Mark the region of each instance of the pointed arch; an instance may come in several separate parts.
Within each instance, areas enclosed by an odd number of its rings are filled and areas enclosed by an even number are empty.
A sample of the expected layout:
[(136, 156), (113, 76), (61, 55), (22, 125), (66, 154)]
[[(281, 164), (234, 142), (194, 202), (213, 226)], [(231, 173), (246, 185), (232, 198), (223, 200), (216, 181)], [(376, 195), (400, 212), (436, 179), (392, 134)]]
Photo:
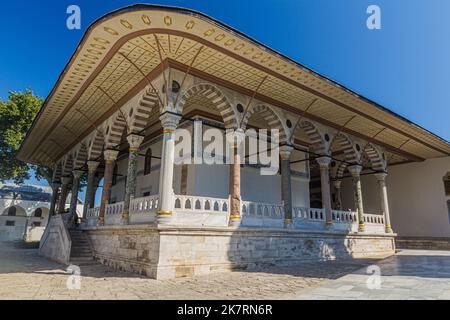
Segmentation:
[(147, 88), (146, 90), (140, 99), (139, 102), (135, 108), (130, 109), (130, 121), (129, 119), (130, 127), (130, 133), (138, 133), (144, 130), (147, 125), (147, 122), (150, 116), (153, 109), (158, 106), (159, 102), (158, 95), (152, 88)]
[(345, 171), (348, 165), (348, 164), (344, 162), (340, 162), (337, 169), (335, 174), (335, 178), (338, 180), (341, 180), (343, 177)]
[(357, 150), (357, 148), (351, 139), (346, 135), (342, 133), (338, 133), (338, 134), (334, 136), (332, 141), (331, 141), (330, 145), (331, 147), (335, 141), (340, 147), (344, 153), (345, 159), (347, 162), (357, 164), (360, 162), (360, 154)]
[(74, 153), (74, 169), (78, 169), (82, 168), (85, 164), (87, 160), (87, 156), (88, 154), (87, 149), (84, 143), (81, 143), (78, 148)]
[(295, 130), (292, 136), (293, 137), (303, 131), (307, 136), (311, 145), (311, 147), (317, 155), (327, 155), (327, 150), (326, 145), (323, 137), (316, 126), (316, 125), (309, 121), (303, 119), (297, 126), (294, 130)]
[(181, 97), (177, 104), (176, 109), (179, 114), (182, 114), (185, 105), (188, 100), (193, 96), (200, 95), (210, 100), (213, 105), (217, 108), (223, 119), (226, 129), (237, 129), (237, 123), (236, 114), (233, 108), (228, 99), (222, 91), (215, 86), (207, 83), (202, 83), (193, 86), (186, 90)]
[(88, 155), (88, 160), (96, 160), (101, 157), (103, 151), (105, 140), (105, 138), (103, 132), (99, 130), (95, 130), (94, 134), (92, 138), (89, 143), (87, 157)]
[(70, 154), (69, 154), (63, 159), (62, 166), (62, 176), (71, 176), (73, 168), (73, 156)]
[(53, 175), (53, 181), (51, 182), (59, 182), (61, 181), (62, 171), (62, 165), (61, 161), (58, 161), (55, 165), (53, 169), (54, 170)]
[(108, 126), (107, 126), (105, 134), (105, 144), (106, 148), (113, 148), (120, 144), (123, 132), (126, 130), (127, 124), (126, 120), (122, 112), (118, 112), (113, 116), (112, 120)]
[(279, 130), (279, 138), (281, 144), (287, 144), (287, 129), (282, 119), (270, 106), (264, 105), (255, 105), (250, 107), (244, 116), (242, 120), (242, 129), (246, 129), (249, 120), (253, 115), (258, 114), (266, 121), (270, 128)]
[(363, 151), (366, 154), (370, 161), (372, 169), (376, 171), (385, 171), (386, 169), (386, 162), (384, 158), (383, 153), (379, 151), (376, 147), (369, 143), (365, 147)]

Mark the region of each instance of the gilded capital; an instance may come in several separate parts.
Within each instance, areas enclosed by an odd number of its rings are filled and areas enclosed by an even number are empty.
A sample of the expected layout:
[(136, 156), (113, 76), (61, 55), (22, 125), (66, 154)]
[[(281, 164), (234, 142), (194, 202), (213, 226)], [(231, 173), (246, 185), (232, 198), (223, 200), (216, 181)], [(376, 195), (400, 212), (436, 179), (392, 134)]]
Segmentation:
[(109, 149), (104, 151), (104, 157), (105, 161), (114, 161), (116, 160), (118, 155), (118, 151), (117, 150), (113, 150)]
[(350, 173), (351, 173), (353, 177), (355, 177), (359, 176), (362, 170), (362, 166), (360, 165), (351, 165), (353, 166), (348, 166), (348, 169)]
[(127, 136), (127, 140), (129, 144), (129, 148), (132, 149), (137, 150), (141, 144), (144, 138), (144, 136), (139, 135), (135, 134), (131, 134)]
[(294, 148), (292, 146), (286, 145), (284, 145), (279, 148), (280, 156), (282, 160), (289, 160), (291, 154)]
[(180, 115), (167, 112), (163, 114), (159, 117), (163, 128), (163, 130), (168, 130), (175, 131), (181, 118), (181, 115)]
[(319, 164), (320, 168), (328, 168), (331, 162), (331, 157), (327, 156), (321, 156), (323, 157), (316, 158), (317, 163)]
[(96, 171), (99, 165), (99, 162), (97, 161), (93, 161), (89, 160), (91, 161), (87, 161), (88, 171), (91, 172), (91, 173)]

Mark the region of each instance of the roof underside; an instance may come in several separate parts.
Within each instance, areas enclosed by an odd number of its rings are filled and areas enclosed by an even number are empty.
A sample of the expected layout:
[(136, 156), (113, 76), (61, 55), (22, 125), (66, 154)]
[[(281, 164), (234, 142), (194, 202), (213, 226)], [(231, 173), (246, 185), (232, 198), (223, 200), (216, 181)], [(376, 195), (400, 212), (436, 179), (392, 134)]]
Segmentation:
[(164, 68), (170, 67), (185, 70), (202, 47), (189, 72), (194, 75), (250, 95), (258, 88), (256, 98), (286, 110), (354, 135), (385, 147), (390, 157), (390, 163), (408, 160), (421, 160), (450, 154), (450, 144), (422, 128), (298, 64), (228, 27), (204, 15), (183, 9), (144, 5), (138, 5), (116, 11), (100, 19), (90, 27), (41, 110), (19, 152), (19, 159), (29, 162), (50, 165), (56, 161), (104, 120), (109, 113), (115, 111), (147, 84), (144, 74), (150, 79), (159, 75)]

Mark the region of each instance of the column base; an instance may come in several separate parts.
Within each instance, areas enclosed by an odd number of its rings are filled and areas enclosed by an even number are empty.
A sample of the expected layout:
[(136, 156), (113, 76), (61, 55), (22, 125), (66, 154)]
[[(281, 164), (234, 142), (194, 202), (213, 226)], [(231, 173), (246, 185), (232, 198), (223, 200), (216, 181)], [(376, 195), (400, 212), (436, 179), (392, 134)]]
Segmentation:
[(121, 221), (122, 225), (128, 225), (129, 223), (129, 214), (128, 212), (124, 212), (122, 215), (122, 219)]
[(365, 224), (359, 224), (358, 227), (358, 232), (365, 232)]
[(231, 217), (230, 215), (229, 226), (230, 227), (236, 227), (240, 226), (241, 222), (241, 216), (239, 215), (232, 215)]
[(100, 226), (104, 226), (105, 224), (105, 222), (104, 217), (99, 217), (97, 221), (97, 225)]
[(291, 228), (292, 228), (292, 219), (286, 218), (284, 221), (284, 228), (288, 229)]
[(159, 211), (157, 217), (157, 224), (160, 225), (165, 225), (170, 224), (171, 220), (172, 220), (172, 216), (174, 212), (170, 211)]
[(385, 232), (388, 233), (393, 233), (393, 231), (390, 225), (386, 225), (385, 228)]

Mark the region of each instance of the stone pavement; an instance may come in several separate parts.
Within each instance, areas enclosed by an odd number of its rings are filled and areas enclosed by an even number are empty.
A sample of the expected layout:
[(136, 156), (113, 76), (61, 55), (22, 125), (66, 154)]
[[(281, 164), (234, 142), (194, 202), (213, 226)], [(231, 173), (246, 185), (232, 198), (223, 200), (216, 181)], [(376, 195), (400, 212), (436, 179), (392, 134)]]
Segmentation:
[[(370, 268), (370, 274), (367, 267), (358, 270), (312, 290), (305, 290), (289, 298), (322, 300), (327, 299), (357, 299), (366, 300), (370, 299), (383, 300), (419, 300), (450, 299), (450, 251), (424, 250), (402, 250), (401, 252), (376, 264), (379, 268)], [(377, 274), (381, 275), (378, 279)]]
[[(66, 284), (69, 278), (63, 265), (49, 261), (37, 255), (37, 249), (20, 248), (17, 244), (0, 242), (0, 299), (175, 299), (179, 300), (186, 299), (450, 299), (450, 251), (431, 251), (405, 250), (393, 257), (380, 261), (361, 260), (337, 262), (306, 263), (298, 266), (269, 268), (247, 272), (235, 272), (159, 281), (124, 272), (119, 272), (98, 264), (81, 265), (81, 290), (69, 290)], [(380, 289), (368, 289), (367, 282), (372, 287), (377, 287), (377, 280), (381, 278)], [(381, 277), (377, 278), (374, 264), (379, 267)], [(367, 274), (368, 267), (373, 271)]]
[(309, 288), (313, 288), (351, 272), (371, 263), (366, 260), (339, 262), (305, 263), (299, 266), (270, 268), (249, 272), (241, 272), (223, 273), (206, 276), (159, 281), (124, 272), (116, 271), (99, 264), (81, 265), (81, 290), (69, 290), (66, 284), (69, 278), (65, 270), (66, 266), (46, 260), (38, 255), (36, 249), (29, 249), (19, 248), (17, 244), (0, 242), (0, 299), (158, 299), (279, 299), (287, 295), (293, 295)]

